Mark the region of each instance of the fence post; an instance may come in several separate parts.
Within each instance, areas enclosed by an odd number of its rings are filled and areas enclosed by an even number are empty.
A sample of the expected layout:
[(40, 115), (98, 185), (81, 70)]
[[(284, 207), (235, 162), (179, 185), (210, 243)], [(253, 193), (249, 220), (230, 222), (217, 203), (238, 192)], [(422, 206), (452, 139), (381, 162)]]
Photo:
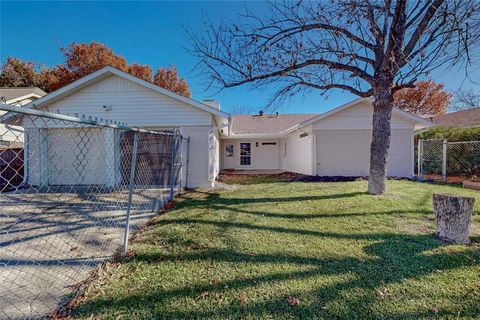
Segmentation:
[(132, 153), (130, 172), (129, 181), (129, 190), (128, 197), (127, 212), (125, 230), (123, 248), (123, 254), (126, 254), (128, 246), (129, 231), (130, 223), (130, 216), (132, 203), (133, 189), (135, 176), (136, 168), (138, 145), (138, 132), (134, 132), (133, 140)]
[(185, 188), (188, 188), (188, 184), (189, 168), (189, 162), (190, 144), (190, 135), (187, 140), (187, 144), (186, 159), (186, 173), (185, 184)]
[(419, 139), (418, 141), (417, 150), (417, 173), (419, 180), (423, 180), (423, 140)]
[(174, 196), (174, 178), (175, 172), (174, 174), (175, 169), (176, 153), (175, 147), (177, 134), (175, 129), (174, 132), (172, 139), (171, 148), (171, 157), (170, 176), (170, 195), (169, 200), (173, 200)]
[(446, 139), (443, 140), (442, 157), (442, 178), (443, 182), (446, 182), (447, 180), (447, 154), (448, 140)]

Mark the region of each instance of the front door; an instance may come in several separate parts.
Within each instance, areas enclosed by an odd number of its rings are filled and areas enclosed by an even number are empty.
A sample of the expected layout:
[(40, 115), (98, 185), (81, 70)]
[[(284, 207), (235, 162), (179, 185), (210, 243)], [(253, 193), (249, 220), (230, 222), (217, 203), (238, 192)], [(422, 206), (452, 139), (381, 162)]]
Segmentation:
[(234, 144), (232, 143), (227, 143), (229, 144), (224, 144), (224, 169), (234, 169), (235, 167), (234, 147)]
[(242, 142), (244, 143), (240, 143), (240, 167), (251, 167), (252, 163), (251, 154), (251, 143), (249, 142)]

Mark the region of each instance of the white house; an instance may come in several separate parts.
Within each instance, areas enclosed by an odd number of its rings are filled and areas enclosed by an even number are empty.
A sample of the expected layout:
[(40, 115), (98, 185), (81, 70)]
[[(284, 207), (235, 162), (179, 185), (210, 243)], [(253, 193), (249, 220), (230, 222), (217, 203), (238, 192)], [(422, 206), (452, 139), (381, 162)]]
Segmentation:
[[(23, 106), (47, 94), (38, 87), (2, 87), (0, 90), (0, 98), (3, 103), (19, 106)], [(15, 146), (21, 146), (23, 143), (23, 130), (21, 127), (9, 125), (0, 124), (0, 146), (6, 146), (10, 147)], [(6, 112), (0, 111), (0, 116)]]
[[(230, 132), (221, 134), (221, 168), (238, 170), (247, 169), (261, 170), (266, 169), (277, 169), (309, 175), (328, 176), (367, 176), (369, 172), (370, 147), (372, 131), (372, 119), (373, 111), (371, 99), (358, 99), (323, 114), (298, 114), (268, 115), (261, 113), (257, 115), (245, 115), (233, 116)], [(430, 126), (431, 122), (394, 108), (392, 118), (392, 133), (388, 164), (388, 175), (398, 177), (412, 177), (414, 168), (414, 130)]]
[[(184, 97), (111, 67), (105, 67), (39, 99), (24, 106), (67, 115), (86, 115), (95, 118), (109, 120), (152, 129), (177, 129), (182, 135), (191, 139), (188, 179), (189, 187), (212, 186), (219, 171), (219, 150), (218, 129), (228, 125), (229, 115), (219, 109), (219, 105), (212, 101), (200, 102)], [(81, 135), (74, 129), (64, 129), (66, 122), (59, 124), (54, 121), (45, 122), (42, 118), (23, 117), (22, 125), (25, 130), (25, 156), (27, 183), (34, 185), (68, 185), (77, 183), (78, 155), (74, 155), (75, 145), (84, 144), (81, 157), (91, 170), (83, 170), (88, 175), (82, 177), (81, 184), (112, 184), (115, 177), (111, 174), (113, 164), (112, 155), (114, 149), (115, 139), (112, 129), (100, 128), (90, 128)]]
[[(72, 115), (86, 115), (153, 129), (178, 129), (183, 136), (190, 137), (189, 187), (207, 187), (213, 185), (221, 169), (248, 170), (276, 169), (311, 175), (332, 176), (368, 176), (369, 155), (372, 126), (372, 107), (370, 99), (359, 99), (323, 114), (271, 115), (244, 115), (231, 117), (220, 109), (219, 103), (212, 101), (199, 102), (176, 94), (111, 67), (105, 67), (31, 103), (25, 107)], [(116, 142), (111, 129), (90, 128), (80, 142), (73, 129), (59, 129), (54, 122), (45, 122), (40, 126), (26, 116), (22, 124), (26, 134), (25, 144), (27, 157), (26, 168), (27, 182), (34, 185), (47, 184), (75, 184), (74, 175), (65, 175), (70, 171), (75, 172), (75, 157), (69, 157), (72, 143), (88, 142), (85, 148), (89, 169), (87, 175), (82, 177), (82, 183), (114, 185), (115, 179), (109, 172), (109, 162)], [(389, 176), (409, 177), (413, 175), (413, 129), (430, 126), (431, 122), (399, 110), (394, 110), (392, 118), (392, 135), (388, 169)], [(44, 165), (39, 159), (46, 155), (51, 163)], [(40, 165), (31, 165), (35, 158)], [(64, 170), (55, 170), (59, 165)]]

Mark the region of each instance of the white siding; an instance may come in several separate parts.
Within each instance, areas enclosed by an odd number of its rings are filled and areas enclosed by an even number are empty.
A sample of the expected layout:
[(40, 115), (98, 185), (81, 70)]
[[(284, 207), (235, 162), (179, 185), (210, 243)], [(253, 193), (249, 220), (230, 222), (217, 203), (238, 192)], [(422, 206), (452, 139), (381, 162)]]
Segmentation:
[[(369, 172), (370, 152), (370, 147), (372, 130), (366, 129), (342, 130), (321, 130), (315, 131), (317, 144), (317, 175), (322, 176), (368, 176)], [(392, 132), (391, 143), (388, 160), (387, 169), (387, 176), (407, 177), (411, 176), (413, 171), (412, 137), (413, 131), (410, 129), (394, 129)]]
[[(290, 134), (286, 141), (286, 151), (285, 168), (287, 171), (309, 175), (313, 175), (314, 171), (312, 170), (313, 164), (312, 164), (314, 156), (313, 152), (312, 143), (313, 136), (311, 132), (301, 132), (297, 131)], [(309, 134), (301, 139), (300, 135), (303, 133)]]
[[(372, 127), (373, 108), (368, 102), (362, 102), (355, 105), (316, 122), (312, 124), (313, 130), (334, 129), (371, 129)], [(398, 116), (394, 114), (392, 116), (392, 129), (414, 129), (414, 123)]]
[(209, 179), (209, 132), (212, 128), (212, 126), (184, 126), (180, 128), (180, 132), (183, 136), (190, 137), (189, 163), (188, 170), (188, 183), (187, 187), (191, 188), (198, 187), (208, 187), (212, 185)]
[[(23, 128), (19, 126), (5, 125), (0, 123), (0, 140), (11, 142), (16, 142), (23, 143), (24, 139)], [(0, 111), (0, 116), (6, 113), (5, 111)]]
[[(122, 78), (114, 76), (112, 76), (88, 87), (66, 98), (54, 103), (48, 107), (48, 111), (72, 115), (84, 115), (115, 121), (126, 122), (130, 125), (137, 126), (160, 126), (170, 127), (184, 125), (188, 126), (195, 125), (212, 125), (212, 115), (205, 111), (193, 107)], [(112, 108), (112, 111), (105, 111), (103, 107), (104, 105)]]
[[(234, 144), (234, 169), (239, 170), (252, 170), (275, 169), (281, 169), (280, 140), (276, 139), (245, 139), (233, 140), (223, 139), (222, 141), (221, 156), (224, 161), (222, 163), (222, 169), (226, 169), (223, 165), (225, 160), (225, 144)], [(251, 143), (251, 166), (246, 166), (240, 164), (240, 143)], [(264, 145), (261, 143), (277, 143), (274, 145)]]

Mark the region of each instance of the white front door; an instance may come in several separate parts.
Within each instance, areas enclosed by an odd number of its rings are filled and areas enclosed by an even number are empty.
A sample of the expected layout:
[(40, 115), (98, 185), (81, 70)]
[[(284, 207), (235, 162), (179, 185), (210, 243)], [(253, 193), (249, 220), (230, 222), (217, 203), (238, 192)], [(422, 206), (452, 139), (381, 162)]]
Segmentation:
[(224, 159), (223, 163), (224, 169), (233, 169), (235, 168), (234, 145), (233, 143), (227, 143), (225, 144), (224, 145)]

